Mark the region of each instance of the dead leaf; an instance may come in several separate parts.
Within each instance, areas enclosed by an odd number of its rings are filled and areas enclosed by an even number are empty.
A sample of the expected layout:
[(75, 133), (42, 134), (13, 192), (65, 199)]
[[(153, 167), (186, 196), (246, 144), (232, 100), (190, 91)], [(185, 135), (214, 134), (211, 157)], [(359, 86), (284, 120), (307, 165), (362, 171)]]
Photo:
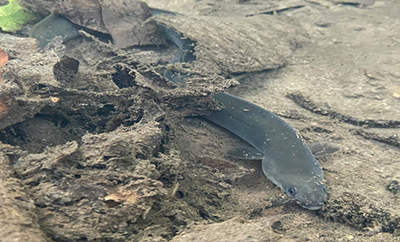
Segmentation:
[(0, 67), (4, 67), (8, 61), (8, 56), (6, 52), (2, 49), (0, 47)]
[(116, 206), (120, 204), (135, 204), (138, 198), (138, 194), (134, 191), (133, 191), (121, 189), (116, 192), (117, 193), (110, 194), (105, 197), (105, 201), (108, 206), (112, 207)]

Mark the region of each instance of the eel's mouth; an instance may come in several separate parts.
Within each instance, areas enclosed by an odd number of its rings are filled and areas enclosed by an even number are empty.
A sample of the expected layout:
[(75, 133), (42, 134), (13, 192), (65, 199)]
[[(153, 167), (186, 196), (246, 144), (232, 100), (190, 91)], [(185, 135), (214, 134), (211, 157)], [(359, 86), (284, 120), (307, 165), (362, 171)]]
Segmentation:
[(305, 204), (299, 203), (301, 207), (305, 208), (309, 210), (318, 210), (322, 208), (322, 204)]

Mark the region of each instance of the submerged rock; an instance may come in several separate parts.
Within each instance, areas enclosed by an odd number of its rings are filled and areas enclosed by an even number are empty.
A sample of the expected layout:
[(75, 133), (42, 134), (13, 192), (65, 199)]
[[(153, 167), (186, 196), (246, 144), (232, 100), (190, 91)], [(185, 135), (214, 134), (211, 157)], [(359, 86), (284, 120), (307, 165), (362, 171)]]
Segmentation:
[(249, 17), (228, 17), (224, 18), (205, 16), (190, 17), (181, 15), (157, 15), (152, 18), (159, 24), (183, 34), (183, 36), (195, 42), (194, 53), (196, 60), (192, 63), (175, 63), (173, 67), (176, 71), (195, 73), (199, 74), (203, 76), (207, 75), (218, 74), (227, 75), (237, 73), (263, 71), (263, 70), (279, 68), (285, 66), (288, 62), (287, 58), (296, 49), (308, 40), (306, 32), (299, 26), (293, 23), (288, 22), (288, 19), (275, 16), (260, 15)]

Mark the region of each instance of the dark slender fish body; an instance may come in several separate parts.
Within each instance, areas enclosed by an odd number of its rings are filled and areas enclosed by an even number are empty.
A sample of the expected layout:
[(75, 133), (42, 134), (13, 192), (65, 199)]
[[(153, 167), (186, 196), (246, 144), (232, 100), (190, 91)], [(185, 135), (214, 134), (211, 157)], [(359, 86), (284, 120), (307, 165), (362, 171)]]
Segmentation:
[(327, 196), (327, 192), (325, 187), (322, 183), (323, 173), (320, 165), (311, 152), (293, 128), (286, 122), (273, 113), (253, 104), (228, 93), (225, 92), (214, 95), (215, 99), (225, 106), (223, 109), (215, 112), (205, 118), (235, 134), (250, 144), (265, 156), (262, 161), (262, 168), (265, 175), (274, 183), (285, 191), (288, 195), (292, 196), (304, 207), (311, 210), (315, 210), (320, 209)]
[[(323, 177), (323, 173), (319, 163), (308, 148), (304, 144), (302, 140), (291, 126), (273, 113), (251, 103), (225, 92), (215, 94), (215, 99), (225, 106), (223, 110), (215, 111), (209, 116), (205, 117), (207, 119), (235, 134), (253, 146), (256, 150), (251, 152), (254, 158), (262, 158), (262, 168), (265, 175), (274, 183), (285, 191), (289, 195), (295, 198), (301, 206), (310, 210), (315, 210), (320, 209), (327, 196), (327, 192), (326, 188), (322, 183)], [(184, 37), (184, 35), (167, 26), (161, 26), (167, 39), (179, 47), (179, 51), (171, 63), (182, 62), (191, 62), (197, 60), (194, 51), (195, 42)], [(164, 76), (174, 82), (180, 84), (185, 83), (185, 78), (188, 74), (182, 74), (172, 70), (165, 70)], [(164, 13), (159, 11), (154, 14)]]

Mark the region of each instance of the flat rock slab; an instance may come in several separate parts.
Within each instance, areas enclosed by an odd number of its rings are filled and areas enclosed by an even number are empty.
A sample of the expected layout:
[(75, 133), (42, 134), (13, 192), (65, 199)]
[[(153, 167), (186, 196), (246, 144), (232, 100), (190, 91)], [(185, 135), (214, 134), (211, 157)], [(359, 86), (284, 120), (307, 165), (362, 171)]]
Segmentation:
[(283, 1), (279, 0), (273, 0), (265, 1), (261, 0), (245, 1), (232, 0), (222, 1), (205, 0), (201, 1), (191, 0), (144, 0), (151, 8), (160, 9), (192, 16), (217, 16), (221, 17), (242, 16), (246, 16), (258, 14), (271, 14), (274, 12), (278, 12), (293, 9), (303, 6), (307, 3), (302, 0), (287, 0)]
[(189, 17), (180, 15), (176, 16), (172, 15), (158, 15), (153, 18), (157, 23), (173, 29), (191, 40), (196, 42), (194, 49), (197, 61), (194, 61), (190, 69), (204, 75), (208, 73), (224, 73), (229, 74), (233, 73), (252, 72), (278, 68), (284, 66), (287, 62), (288, 56), (299, 46), (303, 43), (308, 41), (307, 34), (301, 27), (285, 18), (276, 16), (261, 15), (250, 17), (229, 17), (223, 18), (207, 16), (203, 16)]

